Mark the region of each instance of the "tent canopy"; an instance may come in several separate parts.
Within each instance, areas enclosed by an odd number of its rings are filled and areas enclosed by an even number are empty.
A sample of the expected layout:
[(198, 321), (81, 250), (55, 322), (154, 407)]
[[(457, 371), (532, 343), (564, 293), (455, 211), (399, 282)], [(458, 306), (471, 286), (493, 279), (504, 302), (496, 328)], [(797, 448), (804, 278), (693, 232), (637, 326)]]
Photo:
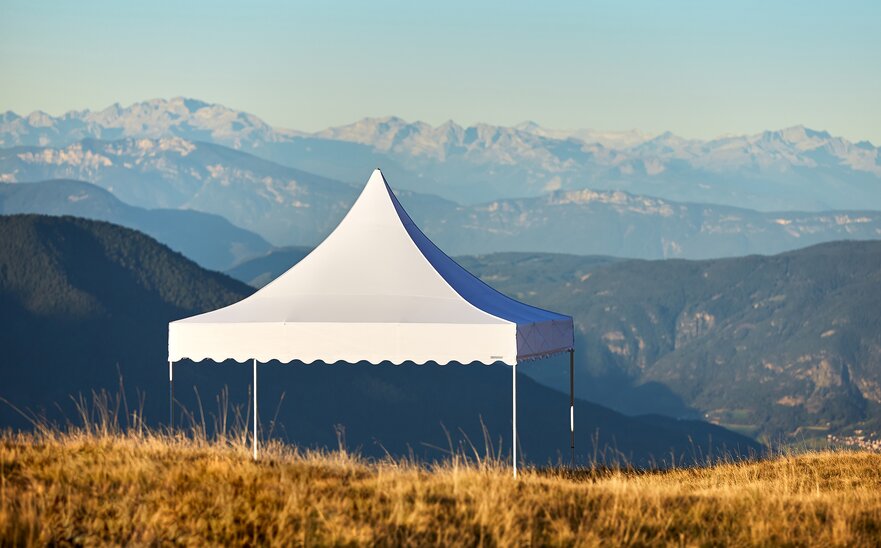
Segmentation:
[(254, 294), (230, 306), (169, 323), (169, 361), (209, 359), (218, 362), (230, 359), (242, 362), (252, 359), (267, 361), (379, 362), (495, 363), (510, 364), (573, 349), (573, 323), (570, 317), (520, 303), (492, 289), (448, 257), (423, 234), (406, 213), (378, 169), (374, 171), (361, 194), (337, 228), (303, 260)]

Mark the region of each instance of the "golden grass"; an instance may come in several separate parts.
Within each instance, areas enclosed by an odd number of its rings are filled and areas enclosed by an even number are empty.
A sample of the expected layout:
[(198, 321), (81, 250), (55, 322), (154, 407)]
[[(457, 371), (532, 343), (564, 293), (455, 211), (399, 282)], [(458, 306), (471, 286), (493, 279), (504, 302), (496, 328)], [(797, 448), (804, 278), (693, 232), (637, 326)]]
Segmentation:
[(501, 462), (451, 462), (430, 467), (397, 461), (368, 462), (345, 452), (304, 452), (279, 444), (269, 444), (254, 463), (242, 441), (210, 441), (145, 432), (134, 434), (44, 430), (35, 434), (6, 433), (0, 436), (0, 545), (63, 543), (81, 544), (300, 545), (624, 545), (877, 545), (881, 540), (881, 454), (830, 452), (778, 457), (767, 461), (720, 464), (710, 467), (646, 473), (622, 470), (586, 470), (574, 475), (560, 470), (525, 470), (518, 481)]

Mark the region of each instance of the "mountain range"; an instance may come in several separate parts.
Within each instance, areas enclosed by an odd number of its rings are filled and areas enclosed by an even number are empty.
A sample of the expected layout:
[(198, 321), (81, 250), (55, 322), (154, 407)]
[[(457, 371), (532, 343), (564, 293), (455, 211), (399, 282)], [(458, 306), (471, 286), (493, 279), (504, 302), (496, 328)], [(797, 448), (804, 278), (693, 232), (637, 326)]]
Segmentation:
[[(137, 168), (124, 168), (137, 160), (123, 152), (133, 141), (98, 142), (88, 141), (70, 147), (18, 154), (22, 149), (0, 149), (0, 167), (15, 164), (16, 173), (28, 181), (46, 177), (88, 176), (100, 189), (83, 183), (68, 192), (55, 182), (56, 193), (25, 188), (32, 183), (3, 185), (5, 195), (34, 196), (8, 212), (55, 214), (62, 213), (107, 220), (142, 230), (211, 268), (229, 269), (231, 257), (241, 261), (267, 252), (264, 238), (277, 246), (315, 247), (338, 222), (358, 194), (358, 188), (302, 174), (291, 180), (272, 175), (271, 163), (253, 158), (265, 169), (249, 169), (237, 160), (248, 155), (233, 151), (218, 163), (198, 164), (196, 151), (210, 146), (210, 157), (222, 156), (223, 147), (188, 141), (181, 154), (166, 148), (161, 157), (143, 158)], [(881, 239), (881, 213), (873, 211), (779, 212), (765, 213), (723, 206), (675, 202), (617, 191), (556, 191), (542, 197), (502, 200), (467, 207), (430, 195), (398, 190), (398, 197), (427, 235), (449, 254), (479, 254), (504, 251), (535, 251), (606, 255), (649, 259), (672, 258), (696, 259), (775, 253), (835, 239)], [(92, 202), (109, 202), (111, 189), (144, 209), (162, 208), (170, 202), (160, 195), (191, 193), (169, 203), (183, 207), (178, 217), (194, 218), (192, 207), (213, 214), (204, 218), (218, 222), (217, 215), (228, 218), (243, 229), (230, 225), (223, 230), (170, 230), (170, 225), (141, 222), (142, 214), (98, 213)], [(88, 169), (81, 166), (89, 154), (115, 165)], [(174, 215), (169, 209), (153, 210), (152, 217)], [(216, 248), (224, 255), (211, 260), (204, 256)], [(64, 163), (46, 163), (44, 157), (65, 157)], [(236, 183), (229, 182), (226, 173), (236, 173)]]
[(511, 128), (481, 124), (465, 128), (451, 122), (437, 127), (392, 117), (365, 119), (348, 126), (318, 132), (317, 138), (358, 143), (386, 156), (416, 175), (407, 188), (466, 203), (516, 197), (536, 196), (548, 191), (585, 189), (620, 190), (680, 201), (712, 203), (768, 211), (794, 208), (809, 210), (866, 208), (878, 209), (881, 205), (878, 190), (881, 179), (881, 153), (868, 142), (855, 143), (800, 126), (754, 135), (722, 138), (710, 141), (688, 140), (668, 132), (643, 141), (587, 142), (576, 137), (554, 138), (552, 133), (532, 125)]
[[(150, 424), (157, 424), (167, 416), (166, 322), (219, 307), (249, 295), (254, 289), (221, 274), (207, 271), (143, 234), (108, 223), (67, 217), (12, 215), (0, 217), (0, 321), (6, 326), (0, 333), (2, 383), (0, 397), (21, 410), (30, 410), (51, 420), (76, 420), (69, 396), (119, 390), (121, 377), (126, 398), (121, 416), (140, 410)], [(482, 450), (484, 437), (497, 448), (509, 446), (510, 424), (510, 375), (507, 368), (470, 366), (375, 366), (281, 365), (276, 363), (259, 366), (262, 430), (304, 447), (336, 447), (341, 432), (349, 448), (360, 448), (364, 454), (442, 458), (451, 446), (474, 441)], [(579, 459), (596, 457), (642, 465), (671, 464), (670, 454), (683, 464), (725, 451), (760, 452), (763, 448), (747, 438), (699, 420), (674, 420), (657, 416), (629, 417), (580, 399), (577, 403)], [(232, 421), (253, 411), (234, 402), (247, 402), (251, 369), (232, 362), (216, 366), (183, 362), (174, 366), (178, 421), (188, 408), (192, 421), (228, 410)], [(568, 452), (569, 397), (523, 377), (518, 386), (520, 443), (528, 461), (540, 464), (559, 459)], [(8, 404), (0, 405), (0, 426), (28, 426), (27, 420)]]
[(392, 117), (363, 119), (352, 124), (312, 133), (274, 128), (253, 115), (192, 99), (149, 100), (124, 107), (117, 104), (98, 112), (72, 111), (57, 117), (38, 111), (23, 117), (10, 111), (0, 115), (0, 147), (27, 146), (65, 147), (88, 138), (104, 140), (178, 138), (224, 145), (278, 163), (355, 185), (373, 168), (381, 165), (389, 178), (400, 181), (404, 189), (437, 195), (456, 202), (470, 204), (502, 199), (536, 196), (552, 190), (619, 190), (677, 201), (720, 204), (763, 211), (849, 209), (881, 209), (881, 152), (868, 141), (856, 143), (819, 131), (799, 126), (752, 135), (724, 137), (706, 141), (684, 138), (668, 133), (650, 135), (633, 132), (559, 131), (528, 123), (508, 127), (479, 124), (465, 128), (451, 121), (437, 126)]
[[(881, 432), (881, 253), (881, 242), (843, 242), (828, 243), (773, 256), (753, 256), (706, 261), (650, 261), (549, 254), (504, 253), (458, 259), (462, 265), (498, 290), (531, 304), (571, 314), (576, 322), (577, 395), (629, 414), (657, 413), (675, 417), (700, 417), (773, 443), (823, 438), (828, 434), (850, 434), (854, 429)], [(279, 252), (274, 262), (263, 259), (239, 265), (240, 271), (264, 284), (297, 262), (297, 255)], [(547, 366), (524, 369), (535, 380), (563, 391), (569, 386), (564, 359), (550, 360)], [(259, 266), (275, 270), (259, 272)]]

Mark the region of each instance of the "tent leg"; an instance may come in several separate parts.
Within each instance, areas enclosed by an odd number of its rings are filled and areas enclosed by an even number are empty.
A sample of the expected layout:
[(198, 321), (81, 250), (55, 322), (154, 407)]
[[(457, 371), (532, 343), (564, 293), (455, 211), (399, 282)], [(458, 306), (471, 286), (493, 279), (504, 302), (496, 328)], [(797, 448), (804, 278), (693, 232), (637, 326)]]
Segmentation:
[(253, 431), (253, 458), (256, 462), (258, 451), (257, 428), (258, 421), (257, 412), (258, 409), (257, 404), (258, 403), (257, 396), (257, 360), (253, 359), (253, 398), (254, 408)]
[(575, 445), (574, 422), (574, 348), (569, 350), (570, 358), (569, 370), (570, 374), (570, 439), (571, 461), (571, 467), (575, 468)]
[(517, 479), (517, 414), (516, 391), (516, 362), (512, 367), (512, 453), (513, 473), (513, 477)]
[(173, 404), (174, 400), (173, 379), (173, 361), (168, 361), (169, 369), (169, 424), (170, 430), (173, 430), (174, 425), (173, 418)]

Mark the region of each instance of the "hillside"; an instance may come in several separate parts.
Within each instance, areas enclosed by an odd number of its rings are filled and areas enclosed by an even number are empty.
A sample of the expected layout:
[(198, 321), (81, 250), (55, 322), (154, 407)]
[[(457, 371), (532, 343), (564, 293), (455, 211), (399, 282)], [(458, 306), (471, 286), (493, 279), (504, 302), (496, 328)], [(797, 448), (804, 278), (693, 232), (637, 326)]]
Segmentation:
[[(146, 396), (147, 411), (154, 418), (166, 407), (164, 368), (168, 320), (229, 304), (251, 293), (252, 289), (224, 275), (207, 271), (139, 232), (106, 223), (68, 217), (17, 215), (0, 217), (0, 322), (4, 327), (0, 332), (0, 396), (22, 409), (42, 410), (53, 419), (73, 417), (70, 395), (104, 389), (117, 391), (121, 374), (132, 402), (138, 402), (138, 389)], [(27, 422), (7, 404), (0, 402), (0, 425), (27, 426)]]
[[(575, 317), (581, 351), (580, 369), (596, 380), (580, 384), (579, 395), (627, 412), (660, 412), (690, 416), (693, 411), (720, 424), (774, 440), (823, 437), (860, 428), (881, 433), (881, 291), (881, 242), (833, 242), (773, 256), (757, 256), (709, 261), (619, 261), (597, 268), (595, 259), (533, 255), (493, 255), (463, 260), (462, 264), (508, 294), (547, 307), (571, 312)], [(536, 377), (553, 386), (564, 386), (564, 380), (547, 368)]]
[(3, 435), (0, 439), (0, 482), (4, 487), (0, 501), (0, 545), (108, 544), (119, 545), (445, 545), (666, 545), (875, 546), (881, 526), (881, 455), (831, 452), (651, 473), (598, 468), (569, 473), (566, 469), (526, 470), (517, 481), (501, 461), (469, 462), (463, 458), (430, 468), (388, 460), (369, 462), (349, 452), (300, 453), (278, 446), (269, 448), (255, 464), (239, 441), (212, 443), (149, 434), (141, 436), (55, 434), (45, 437)]
[(52, 180), (23, 184), (8, 184), (0, 186), (0, 214), (26, 214), (67, 215), (109, 222), (137, 230), (146, 234), (211, 270), (224, 270), (246, 259), (264, 254), (272, 247), (260, 236), (235, 226), (222, 217), (187, 209), (147, 209), (131, 206), (119, 200), (108, 191), (86, 182), (69, 180)]
[(669, 133), (601, 132), (584, 129), (562, 131), (527, 123), (512, 127), (479, 123), (465, 127), (450, 121), (437, 126), (395, 117), (368, 118), (315, 133), (275, 128), (251, 114), (193, 99), (180, 97), (139, 102), (128, 106), (114, 105), (100, 111), (72, 111), (56, 117), (38, 111), (24, 116), (11, 112), (0, 114), (0, 147), (31, 146), (66, 147), (84, 139), (178, 139), (209, 142), (247, 152), (267, 160), (356, 185), (377, 165), (408, 190), (438, 195), (455, 202), (473, 204), (504, 199), (539, 196), (548, 191), (585, 189), (620, 190), (682, 202), (712, 203), (764, 211), (786, 210), (881, 209), (878, 186), (881, 181), (881, 149), (868, 142), (853, 142), (826, 132), (799, 126), (707, 140), (687, 139)]
[[(503, 253), (459, 258), (460, 263), (497, 289), (526, 302), (572, 314), (576, 321), (578, 378), (591, 380), (575, 384), (578, 395), (629, 414), (657, 413), (682, 417), (700, 417), (775, 442), (849, 434), (860, 428), (877, 437), (881, 434), (881, 294), (876, 290), (881, 279), (881, 242), (833, 242), (774, 256), (758, 256), (708, 261), (638, 261), (602, 257), (525, 253)], [(551, 360), (551, 367), (524, 369), (525, 373), (544, 384), (565, 391), (569, 384), (564, 362)], [(278, 256), (275, 265), (265, 261), (248, 263), (265, 283), (296, 263), (295, 257)]]
[[(43, 410), (52, 420), (75, 417), (68, 395), (104, 389), (116, 391), (121, 373), (132, 408), (144, 397), (145, 415), (152, 425), (167, 418), (167, 321), (224, 305), (250, 294), (251, 288), (220, 274), (208, 272), (142, 234), (106, 223), (64, 217), (10, 216), (0, 218), (0, 321), (11, 328), (0, 331), (1, 396), (20, 408)], [(482, 425), (493, 445), (509, 448), (510, 418), (510, 371), (501, 367), (463, 366), (309, 366), (272, 364), (260, 366), (261, 421), (274, 425), (275, 436), (305, 446), (337, 446), (337, 426), (344, 428), (347, 441), (372, 456), (412, 454), (437, 459), (449, 445), (448, 430), (454, 442), (485, 439)], [(674, 457), (687, 461), (711, 451), (761, 451), (759, 446), (747, 438), (706, 423), (694, 421), (665, 421), (657, 417), (629, 417), (581, 400), (577, 403), (579, 460), (597, 452), (640, 465)], [(568, 451), (568, 396), (521, 377), (518, 385), (520, 442), (525, 456), (535, 463), (555, 460)], [(250, 368), (231, 363), (219, 368), (185, 362), (175, 366), (176, 395), (182, 412), (217, 414), (217, 396), (226, 385), (230, 404), (249, 402)], [(27, 422), (7, 405), (0, 405), (0, 425), (27, 426)], [(549, 366), (545, 361), (526, 364), (524, 370)]]

